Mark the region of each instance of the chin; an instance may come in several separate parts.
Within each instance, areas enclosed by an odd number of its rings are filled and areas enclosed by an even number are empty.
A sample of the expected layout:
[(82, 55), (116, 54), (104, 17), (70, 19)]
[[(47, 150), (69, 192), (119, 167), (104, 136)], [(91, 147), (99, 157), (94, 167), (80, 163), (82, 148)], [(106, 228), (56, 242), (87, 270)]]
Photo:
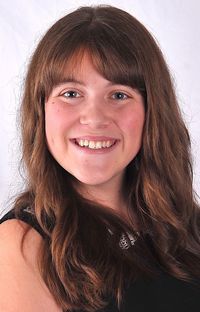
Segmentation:
[(85, 179), (77, 178), (77, 179), (80, 183), (86, 186), (99, 186), (103, 185), (107, 182), (108, 182), (107, 180), (103, 179), (94, 179), (96, 178), (91, 179), (91, 177), (87, 179), (83, 178)]

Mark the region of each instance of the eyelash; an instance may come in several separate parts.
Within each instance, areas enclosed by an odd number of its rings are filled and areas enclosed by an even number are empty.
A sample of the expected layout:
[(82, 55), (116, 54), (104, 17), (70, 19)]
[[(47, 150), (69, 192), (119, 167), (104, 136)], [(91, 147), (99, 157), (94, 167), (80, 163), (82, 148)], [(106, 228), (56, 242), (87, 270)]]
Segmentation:
[[(120, 100), (121, 101), (129, 98), (131, 97), (126, 94), (127, 93), (120, 91), (116, 91), (118, 92), (114, 92), (114, 94), (112, 94), (111, 98), (116, 100)], [(74, 90), (69, 90), (67, 91), (62, 94), (61, 95), (67, 98), (78, 98), (82, 96), (76, 91)], [(75, 94), (79, 96), (66, 96), (66, 94), (72, 94), (70, 95), (74, 94), (73, 95)], [(118, 95), (119, 96), (120, 94), (120, 98), (114, 98), (115, 95)], [(123, 97), (122, 99), (121, 97), (122, 95)]]
[(61, 95), (67, 98), (77, 98), (73, 96), (74, 97), (68, 96), (66, 96), (66, 94), (70, 94), (71, 93), (75, 94), (79, 94), (78, 98), (79, 96), (80, 98), (80, 94), (78, 92), (74, 90), (69, 90), (67, 91), (62, 94)]
[[(127, 94), (121, 91), (119, 91), (115, 92), (112, 96), (112, 99), (114, 95), (118, 94), (119, 95), (123, 95), (123, 98), (121, 98), (121, 97), (116, 99), (116, 98), (114, 99), (119, 100), (124, 100), (130, 98)], [(124, 97), (125, 95), (125, 99)]]

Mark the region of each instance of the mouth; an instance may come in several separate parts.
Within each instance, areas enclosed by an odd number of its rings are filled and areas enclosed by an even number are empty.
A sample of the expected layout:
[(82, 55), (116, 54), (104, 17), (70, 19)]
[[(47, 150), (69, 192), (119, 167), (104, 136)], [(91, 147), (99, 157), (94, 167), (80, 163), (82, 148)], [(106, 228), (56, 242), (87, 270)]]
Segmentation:
[(73, 143), (82, 148), (94, 150), (103, 150), (108, 149), (112, 147), (116, 144), (118, 140), (116, 139), (98, 140), (93, 140), (74, 138), (76, 139), (72, 139)]

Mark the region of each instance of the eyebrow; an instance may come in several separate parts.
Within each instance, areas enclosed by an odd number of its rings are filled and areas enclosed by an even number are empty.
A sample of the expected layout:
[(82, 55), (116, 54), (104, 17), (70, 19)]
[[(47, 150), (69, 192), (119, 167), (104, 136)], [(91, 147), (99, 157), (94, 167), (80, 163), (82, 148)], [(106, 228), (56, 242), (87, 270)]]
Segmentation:
[(82, 81), (72, 77), (67, 77), (59, 81), (56, 85), (56, 87), (61, 85), (64, 84), (68, 83), (72, 83), (84, 85), (86, 84)]
[[(66, 77), (64, 78), (57, 83), (56, 83), (55, 87), (58, 87), (64, 84), (71, 83), (79, 84), (85, 86), (85, 83), (82, 81), (73, 77)], [(122, 84), (110, 81), (109, 80), (107, 84), (108, 86), (117, 85), (122, 85)]]

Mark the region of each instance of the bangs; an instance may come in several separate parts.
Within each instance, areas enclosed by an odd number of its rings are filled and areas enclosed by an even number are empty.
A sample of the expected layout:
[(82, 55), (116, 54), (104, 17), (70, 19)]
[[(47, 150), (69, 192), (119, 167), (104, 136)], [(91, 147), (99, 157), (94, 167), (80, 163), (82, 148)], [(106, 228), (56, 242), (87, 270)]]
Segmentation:
[[(45, 66), (45, 74), (43, 78), (45, 97), (49, 96), (53, 88), (64, 81), (66, 77), (74, 79), (73, 78), (80, 71), (82, 62), (85, 54), (88, 54), (91, 58), (92, 62), (98, 73), (108, 80), (114, 83), (130, 86), (140, 92), (146, 103), (146, 92), (145, 83), (141, 67), (133, 47), (124, 40), (119, 36), (119, 40), (113, 39), (111, 34), (107, 31), (106, 33), (101, 32), (96, 34), (96, 32), (90, 32), (82, 37), (79, 32), (79, 36), (78, 39), (76, 32), (73, 37), (72, 36), (68, 42), (67, 38), (62, 45), (56, 47), (49, 63), (50, 66)], [(84, 40), (80, 40), (80, 38), (84, 38)]]

